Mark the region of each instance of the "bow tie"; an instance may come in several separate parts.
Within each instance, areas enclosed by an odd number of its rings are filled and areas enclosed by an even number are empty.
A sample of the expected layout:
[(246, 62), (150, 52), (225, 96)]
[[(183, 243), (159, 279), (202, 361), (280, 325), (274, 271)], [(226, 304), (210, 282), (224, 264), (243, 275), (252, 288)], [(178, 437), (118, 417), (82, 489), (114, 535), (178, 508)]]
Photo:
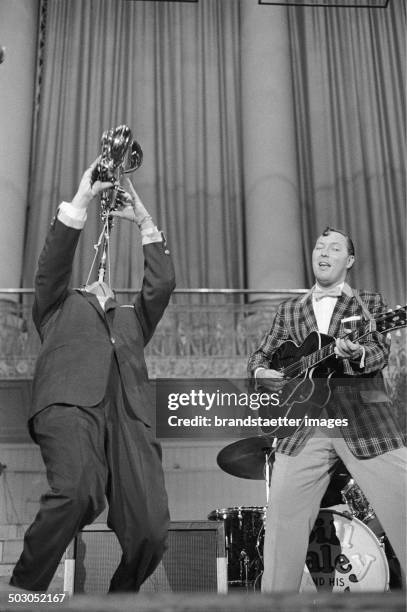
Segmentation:
[(336, 298), (342, 295), (342, 291), (338, 286), (326, 290), (322, 289), (315, 288), (313, 291), (313, 296), (315, 297), (316, 301), (318, 301), (326, 297), (332, 297)]

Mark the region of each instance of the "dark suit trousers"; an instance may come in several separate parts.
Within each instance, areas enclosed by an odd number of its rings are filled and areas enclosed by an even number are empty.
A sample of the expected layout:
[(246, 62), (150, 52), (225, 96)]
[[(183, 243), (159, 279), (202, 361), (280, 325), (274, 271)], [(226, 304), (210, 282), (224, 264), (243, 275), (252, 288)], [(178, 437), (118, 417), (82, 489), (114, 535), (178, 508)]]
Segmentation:
[(95, 407), (82, 407), (55, 405), (46, 408), (34, 417), (33, 430), (44, 460), (50, 489), (41, 499), (39, 512), (25, 535), (23, 552), (13, 572), (10, 584), (30, 590), (46, 590), (66, 548), (78, 530), (93, 521), (103, 510), (106, 496), (109, 504), (108, 525), (116, 534), (123, 550), (122, 559), (111, 581), (110, 591), (137, 591), (143, 582), (154, 570), (160, 561), (165, 549), (169, 522), (168, 503), (161, 461), (161, 448), (152, 431), (131, 413), (123, 392), (116, 363), (114, 362), (105, 399)]

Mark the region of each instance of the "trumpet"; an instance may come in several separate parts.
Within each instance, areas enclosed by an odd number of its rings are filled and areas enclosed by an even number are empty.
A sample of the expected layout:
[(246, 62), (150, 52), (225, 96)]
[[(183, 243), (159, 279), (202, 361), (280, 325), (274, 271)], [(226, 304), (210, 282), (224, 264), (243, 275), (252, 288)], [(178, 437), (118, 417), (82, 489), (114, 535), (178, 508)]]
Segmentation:
[(133, 172), (141, 166), (143, 159), (143, 152), (138, 142), (132, 139), (132, 133), (129, 127), (125, 125), (121, 125), (115, 128), (110, 128), (103, 133), (101, 140), (101, 156), (91, 175), (91, 183), (98, 181), (111, 181), (113, 188), (101, 191), (100, 201), (101, 207), (100, 214), (103, 224), (103, 229), (98, 244), (94, 246), (98, 253), (100, 245), (102, 245), (98, 274), (98, 281), (103, 283), (106, 270), (110, 235), (113, 224), (113, 219), (110, 213), (123, 205), (125, 193), (120, 184), (120, 180), (123, 175)]

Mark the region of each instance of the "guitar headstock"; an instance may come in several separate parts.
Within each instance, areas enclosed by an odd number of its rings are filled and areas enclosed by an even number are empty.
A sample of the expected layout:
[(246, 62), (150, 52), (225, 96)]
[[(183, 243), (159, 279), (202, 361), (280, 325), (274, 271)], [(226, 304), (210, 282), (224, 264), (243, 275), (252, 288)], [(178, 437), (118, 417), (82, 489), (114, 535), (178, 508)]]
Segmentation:
[(406, 306), (400, 307), (378, 316), (375, 320), (376, 330), (382, 333), (387, 333), (406, 326), (407, 324), (407, 315), (406, 317), (407, 304)]

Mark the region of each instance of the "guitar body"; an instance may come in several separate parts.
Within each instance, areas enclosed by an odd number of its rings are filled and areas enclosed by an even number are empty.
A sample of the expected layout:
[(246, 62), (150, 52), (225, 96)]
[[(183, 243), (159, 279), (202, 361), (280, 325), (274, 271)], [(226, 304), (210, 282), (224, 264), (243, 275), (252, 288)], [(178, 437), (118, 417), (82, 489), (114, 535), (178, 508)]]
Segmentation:
[[(276, 370), (283, 369), (297, 362), (323, 347), (335, 342), (334, 338), (328, 335), (313, 331), (307, 337), (303, 343), (299, 347), (294, 341), (286, 341), (280, 346), (274, 354), (270, 367)], [(337, 367), (337, 359), (331, 358), (329, 362), (326, 360), (317, 367), (321, 368), (321, 372)]]
[[(292, 419), (317, 418), (329, 400), (331, 394), (329, 380), (337, 370), (339, 365), (337, 360), (333, 357), (302, 371), (302, 364), (307, 357), (324, 346), (334, 343), (334, 339), (327, 335), (314, 331), (309, 334), (303, 344), (299, 346), (291, 341), (284, 342), (277, 350), (273, 357), (270, 367), (276, 370), (285, 370), (294, 364), (299, 364), (299, 374), (288, 380), (279, 394), (279, 407), (262, 408), (259, 415), (264, 419), (275, 418), (280, 416)], [(275, 427), (262, 426), (263, 432), (279, 438), (283, 438), (293, 434), (301, 425), (290, 426), (280, 425)]]

